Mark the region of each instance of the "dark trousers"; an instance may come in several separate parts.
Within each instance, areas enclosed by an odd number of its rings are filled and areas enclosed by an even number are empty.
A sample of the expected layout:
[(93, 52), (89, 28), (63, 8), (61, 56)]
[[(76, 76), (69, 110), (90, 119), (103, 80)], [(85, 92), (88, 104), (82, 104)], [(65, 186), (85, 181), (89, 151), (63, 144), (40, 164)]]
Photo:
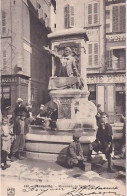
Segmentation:
[(3, 150), (1, 152), (1, 163), (4, 163), (5, 166), (7, 159), (7, 152)]
[[(111, 158), (112, 148), (112, 144), (109, 149), (108, 147), (108, 144), (107, 142), (100, 143), (96, 140), (90, 144), (89, 147), (90, 152), (92, 155), (92, 150), (96, 151), (94, 152), (99, 152), (100, 151), (105, 154), (106, 158), (107, 159)], [(108, 148), (108, 151), (107, 149)]]
[(16, 135), (16, 139), (14, 141), (12, 146), (11, 153), (22, 152), (24, 148), (25, 144), (25, 135), (23, 134), (19, 135)]

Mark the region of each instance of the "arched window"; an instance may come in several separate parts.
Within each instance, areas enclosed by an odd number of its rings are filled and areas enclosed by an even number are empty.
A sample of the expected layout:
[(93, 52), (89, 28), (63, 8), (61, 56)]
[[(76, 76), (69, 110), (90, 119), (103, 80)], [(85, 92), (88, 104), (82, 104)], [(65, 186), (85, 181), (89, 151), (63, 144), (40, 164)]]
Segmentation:
[(75, 27), (74, 26), (74, 6), (67, 4), (64, 8), (64, 24), (65, 28)]

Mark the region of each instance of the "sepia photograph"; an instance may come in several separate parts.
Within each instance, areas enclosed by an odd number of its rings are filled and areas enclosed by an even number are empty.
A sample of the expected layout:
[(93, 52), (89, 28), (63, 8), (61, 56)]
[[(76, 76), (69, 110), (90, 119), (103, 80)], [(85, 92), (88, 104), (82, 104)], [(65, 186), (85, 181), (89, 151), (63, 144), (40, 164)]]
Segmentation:
[(1, 28), (0, 51), (1, 59), (0, 64), (1, 86), (0, 90), (1, 124), (1, 167), (0, 171), (1, 177), (1, 196), (126, 196), (126, 0), (0, 0), (1, 21)]

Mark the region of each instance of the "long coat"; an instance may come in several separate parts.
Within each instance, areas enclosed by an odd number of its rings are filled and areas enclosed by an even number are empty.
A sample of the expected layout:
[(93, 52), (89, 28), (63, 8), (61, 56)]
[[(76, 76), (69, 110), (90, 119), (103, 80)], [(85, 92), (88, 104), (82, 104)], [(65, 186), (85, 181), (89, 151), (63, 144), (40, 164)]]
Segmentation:
[(58, 65), (56, 68), (56, 74), (54, 74), (58, 77), (65, 77), (65, 76), (62, 75), (63, 69), (65, 69), (67, 75), (66, 77), (71, 77), (75, 76), (79, 77), (80, 75), (77, 68), (76, 64), (75, 59), (73, 56), (69, 56), (67, 57), (62, 57), (59, 59), (61, 64), (62, 65)]
[[(13, 127), (13, 131), (14, 135), (20, 135), (21, 133), (20, 119), (21, 118), (17, 118), (15, 122)], [(24, 128), (24, 135), (25, 135), (29, 132), (29, 128), (28, 123), (25, 119)]]

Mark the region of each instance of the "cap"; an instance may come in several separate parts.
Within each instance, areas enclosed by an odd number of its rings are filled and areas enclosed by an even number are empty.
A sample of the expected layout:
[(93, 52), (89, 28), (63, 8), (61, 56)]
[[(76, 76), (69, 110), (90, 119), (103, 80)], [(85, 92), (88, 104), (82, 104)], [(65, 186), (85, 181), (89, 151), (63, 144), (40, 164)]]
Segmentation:
[(20, 115), (21, 116), (25, 116), (25, 112), (21, 112)]
[(76, 132), (73, 134), (73, 138), (77, 138), (77, 139), (81, 137), (81, 133), (80, 132)]
[(6, 118), (2, 118), (2, 123), (7, 123), (8, 121), (8, 119)]
[(40, 108), (43, 108), (45, 106), (42, 104), (41, 103)]
[(102, 112), (101, 115), (101, 117), (105, 115), (107, 118), (108, 116), (108, 114), (106, 112)]
[(15, 101), (18, 102), (22, 102), (24, 101), (20, 98), (19, 98)]

